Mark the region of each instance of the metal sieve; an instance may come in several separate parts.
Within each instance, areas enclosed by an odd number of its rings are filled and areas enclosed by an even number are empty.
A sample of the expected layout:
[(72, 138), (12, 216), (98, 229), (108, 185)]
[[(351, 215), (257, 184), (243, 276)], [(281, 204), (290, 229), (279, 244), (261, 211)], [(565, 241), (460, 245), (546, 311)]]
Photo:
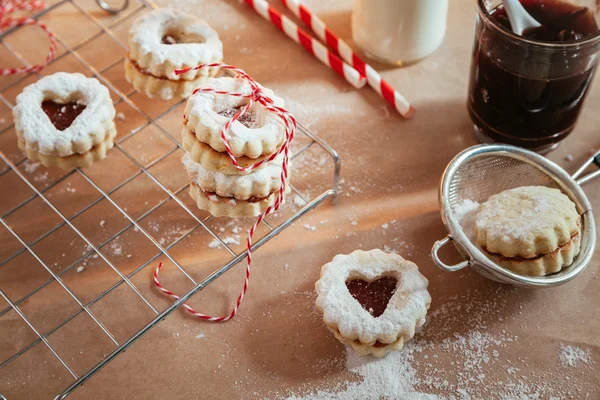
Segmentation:
[[(596, 245), (596, 229), (591, 205), (580, 185), (600, 175), (600, 169), (579, 178), (592, 163), (600, 168), (600, 152), (596, 153), (583, 164), (575, 174), (571, 176), (557, 164), (531, 151), (508, 145), (478, 145), (467, 149), (456, 156), (448, 165), (441, 179), (439, 197), (442, 220), (448, 231), (448, 236), (434, 244), (431, 253), (433, 260), (438, 267), (446, 271), (456, 271), (469, 266), (484, 276), (496, 281), (527, 287), (544, 287), (562, 284), (574, 278), (589, 265)], [(537, 186), (545, 186), (559, 189), (575, 203), (582, 220), (581, 250), (572, 265), (554, 274), (542, 277), (524, 276), (505, 269), (488, 258), (470, 238), (461, 225), (456, 214), (457, 208), (462, 201), (468, 199), (482, 203), (492, 195), (513, 188), (532, 185)], [(465, 261), (453, 265), (446, 265), (439, 257), (439, 249), (452, 242)]]

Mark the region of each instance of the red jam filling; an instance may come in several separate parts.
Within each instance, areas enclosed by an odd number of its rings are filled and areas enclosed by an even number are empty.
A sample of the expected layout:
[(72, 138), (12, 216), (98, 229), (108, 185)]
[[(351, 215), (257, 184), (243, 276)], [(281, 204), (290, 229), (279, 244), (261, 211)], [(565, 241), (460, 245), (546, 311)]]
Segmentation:
[(379, 317), (384, 313), (391, 298), (397, 289), (398, 281), (395, 277), (386, 276), (378, 279), (372, 282), (368, 282), (361, 279), (354, 279), (346, 282), (346, 285), (352, 297), (358, 301), (360, 305), (374, 317)]
[(74, 102), (63, 104), (57, 103), (48, 99), (47, 101), (43, 101), (41, 106), (43, 110), (49, 118), (52, 123), (58, 130), (62, 131), (68, 128), (79, 115), (86, 107), (86, 105)]

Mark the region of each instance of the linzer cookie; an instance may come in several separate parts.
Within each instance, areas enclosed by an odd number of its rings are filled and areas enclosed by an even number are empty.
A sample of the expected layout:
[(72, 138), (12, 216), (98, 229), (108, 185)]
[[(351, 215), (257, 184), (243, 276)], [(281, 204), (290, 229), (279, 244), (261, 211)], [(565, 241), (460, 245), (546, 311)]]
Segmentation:
[[(182, 139), (182, 146), (189, 156), (191, 160), (209, 170), (219, 172), (230, 175), (242, 175), (247, 174), (250, 172), (237, 169), (232, 163), (229, 155), (225, 152), (219, 152), (215, 150), (210, 146), (202, 142), (198, 141), (194, 134), (184, 126), (181, 133)], [(266, 160), (271, 156), (270, 154), (254, 159), (244, 156), (235, 158), (239, 165), (244, 168), (248, 168), (258, 162)], [(258, 170), (264, 168), (267, 164), (265, 163), (253, 170)]]
[(376, 249), (369, 251), (358, 250), (348, 255), (338, 255), (329, 263), (322, 266), (320, 279), (315, 284), (317, 295), (316, 306), (323, 314), (324, 322), (340, 342), (350, 346), (360, 355), (370, 354), (381, 357), (390, 351), (400, 349), (414, 336), (416, 328), (423, 325), (431, 300), (427, 287), (429, 282), (419, 271), (416, 265), (395, 254), (389, 254)]
[(532, 276), (542, 276), (557, 272), (573, 263), (574, 258), (579, 254), (581, 238), (581, 219), (573, 202), (559, 190), (540, 186), (528, 186), (508, 190), (490, 197), (481, 207), (476, 219), (475, 231), (478, 243), (488, 257), (503, 267), (520, 274)]
[[(189, 153), (185, 153), (182, 161), (190, 180), (190, 195), (196, 202), (198, 208), (205, 210), (216, 216), (243, 217), (260, 215), (265, 209), (273, 204), (281, 185), (283, 154), (278, 155), (274, 160), (265, 164), (265, 167), (246, 174), (228, 174), (208, 169), (193, 161)], [(284, 193), (290, 193), (289, 185)]]
[[(288, 179), (288, 165), (289, 150), (282, 147), (286, 137), (286, 127), (276, 110), (283, 110), (283, 101), (275, 96), (271, 90), (267, 89), (240, 73), (237, 78), (211, 78), (197, 88), (187, 102), (183, 121), (182, 136), (182, 145), (186, 152), (183, 162), (190, 179), (190, 196), (195, 200), (198, 207), (216, 216), (242, 217), (259, 215), (275, 204), (278, 197), (283, 202), (282, 195), (289, 192)], [(285, 191), (281, 193), (285, 181)]]
[[(251, 217), (258, 216), (263, 213), (266, 209), (274, 204), (280, 190), (278, 190), (264, 197), (250, 197), (245, 200), (240, 200), (233, 197), (223, 197), (216, 194), (202, 190), (198, 185), (192, 182), (190, 185), (190, 197), (195, 200), (198, 208), (207, 211), (212, 215), (216, 217), (222, 217), (222, 216), (235, 218), (240, 217)], [(286, 185), (285, 194), (290, 192), (290, 187)]]
[(145, 93), (149, 97), (158, 97), (167, 100), (177, 97), (187, 98), (194, 88), (216, 74), (219, 68), (205, 68), (196, 70), (192, 69), (182, 74), (176, 74), (174, 70), (190, 67), (194, 67), (199, 64), (220, 62), (223, 57), (223, 46), (216, 32), (203, 21), (188, 14), (174, 10), (157, 9), (135, 20), (129, 34), (129, 42), (130, 52), (125, 60), (125, 71), (127, 80), (138, 90)]
[[(211, 87), (211, 91), (198, 92), (187, 101), (185, 112), (184, 127), (194, 134), (198, 141), (205, 143), (218, 152), (226, 152), (226, 147), (220, 135), (230, 119), (250, 101), (244, 96), (225, 96), (216, 92), (247, 94), (252, 90), (247, 79), (224, 77), (222, 78), (209, 78), (202, 87)], [(256, 158), (274, 153), (280, 146), (284, 139), (285, 128), (280, 118), (265, 108), (262, 104), (254, 103), (238, 120), (231, 123), (226, 131), (231, 152), (236, 157), (243, 157)], [(264, 94), (273, 100), (275, 106), (284, 107), (284, 101), (274, 95), (271, 90), (261, 87)]]
[(233, 198), (237, 200), (247, 200), (251, 198), (265, 198), (280, 189), (282, 169), (283, 154), (278, 155), (273, 161), (265, 164), (265, 167), (247, 174), (237, 175), (228, 174), (208, 169), (193, 161), (187, 152), (182, 159), (185, 168), (191, 182), (207, 193), (213, 193), (219, 196), (224, 197)]
[(44, 166), (56, 166), (65, 169), (90, 166), (93, 162), (105, 158), (107, 151), (113, 147), (116, 131), (114, 122), (115, 110), (107, 88), (94, 78), (88, 78), (81, 74), (60, 72), (53, 75), (44, 77), (35, 83), (28, 86), (17, 97), (13, 113), (19, 148), (24, 151), (29, 159), (42, 162)]

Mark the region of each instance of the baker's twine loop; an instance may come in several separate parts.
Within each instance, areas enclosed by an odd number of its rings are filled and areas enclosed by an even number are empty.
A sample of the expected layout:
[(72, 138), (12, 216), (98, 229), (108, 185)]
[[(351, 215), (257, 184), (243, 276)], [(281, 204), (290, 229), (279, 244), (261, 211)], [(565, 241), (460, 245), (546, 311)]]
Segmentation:
[(47, 34), (50, 42), (47, 56), (44, 62), (40, 64), (24, 67), (0, 68), (0, 76), (4, 76), (37, 72), (44, 68), (55, 58), (57, 47), (56, 37), (46, 24), (34, 19), (26, 17), (11, 17), (10, 14), (21, 11), (34, 11), (46, 8), (46, 4), (40, 0), (0, 0), (0, 33), (7, 29), (20, 26), (29, 25), (37, 25)]
[[(198, 70), (204, 68), (218, 68), (237, 72), (237, 78), (246, 80), (251, 88), (250, 93), (230, 92), (208, 88), (197, 87), (192, 93), (193, 95), (199, 92), (213, 93), (217, 95), (222, 95), (247, 98), (248, 102), (226, 123), (220, 134), (228, 155), (235, 168), (241, 171), (247, 172), (260, 167), (262, 165), (275, 159), (279, 154), (283, 153), (282, 171), (280, 177), (280, 186), (273, 204), (266, 209), (257, 219), (248, 232), (247, 241), (247, 264), (245, 272), (245, 278), (243, 287), (231, 312), (227, 316), (215, 317), (206, 315), (196, 311), (186, 303), (181, 304), (190, 314), (203, 320), (214, 322), (224, 322), (233, 318), (236, 314), (247, 291), (249, 282), (252, 257), (252, 238), (258, 226), (268, 214), (279, 209), (280, 205), (284, 203), (284, 195), (288, 175), (289, 155), (289, 149), (290, 143), (293, 139), (297, 124), (296, 120), (285, 108), (277, 106), (272, 98), (266, 95), (258, 83), (242, 70), (233, 66), (219, 63), (202, 64), (195, 67), (175, 70), (176, 75), (183, 74), (192, 70)], [(246, 113), (255, 103), (261, 104), (267, 110), (280, 118), (285, 127), (285, 135), (283, 143), (277, 151), (266, 159), (245, 167), (240, 166), (230, 147), (227, 133), (231, 125)], [(163, 265), (159, 263), (153, 274), (154, 283), (160, 291), (177, 300), (181, 298), (162, 286), (159, 280), (159, 273)]]

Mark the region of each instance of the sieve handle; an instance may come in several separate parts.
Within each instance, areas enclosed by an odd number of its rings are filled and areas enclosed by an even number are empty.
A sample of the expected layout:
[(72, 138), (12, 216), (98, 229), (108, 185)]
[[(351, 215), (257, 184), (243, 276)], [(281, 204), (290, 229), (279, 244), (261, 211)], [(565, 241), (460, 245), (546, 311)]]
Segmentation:
[(446, 245), (452, 241), (452, 237), (448, 236), (443, 239), (436, 241), (433, 246), (431, 251), (431, 255), (434, 262), (439, 268), (446, 271), (451, 272), (457, 271), (469, 265), (469, 261), (466, 260), (460, 263), (453, 265), (448, 265), (443, 262), (440, 258), (438, 254), (439, 250)]
[[(600, 151), (598, 151), (585, 162), (572, 176), (573, 179), (580, 185), (581, 185), (595, 178), (600, 175)], [(593, 171), (582, 177), (581, 176), (592, 163), (596, 165), (599, 169)]]

